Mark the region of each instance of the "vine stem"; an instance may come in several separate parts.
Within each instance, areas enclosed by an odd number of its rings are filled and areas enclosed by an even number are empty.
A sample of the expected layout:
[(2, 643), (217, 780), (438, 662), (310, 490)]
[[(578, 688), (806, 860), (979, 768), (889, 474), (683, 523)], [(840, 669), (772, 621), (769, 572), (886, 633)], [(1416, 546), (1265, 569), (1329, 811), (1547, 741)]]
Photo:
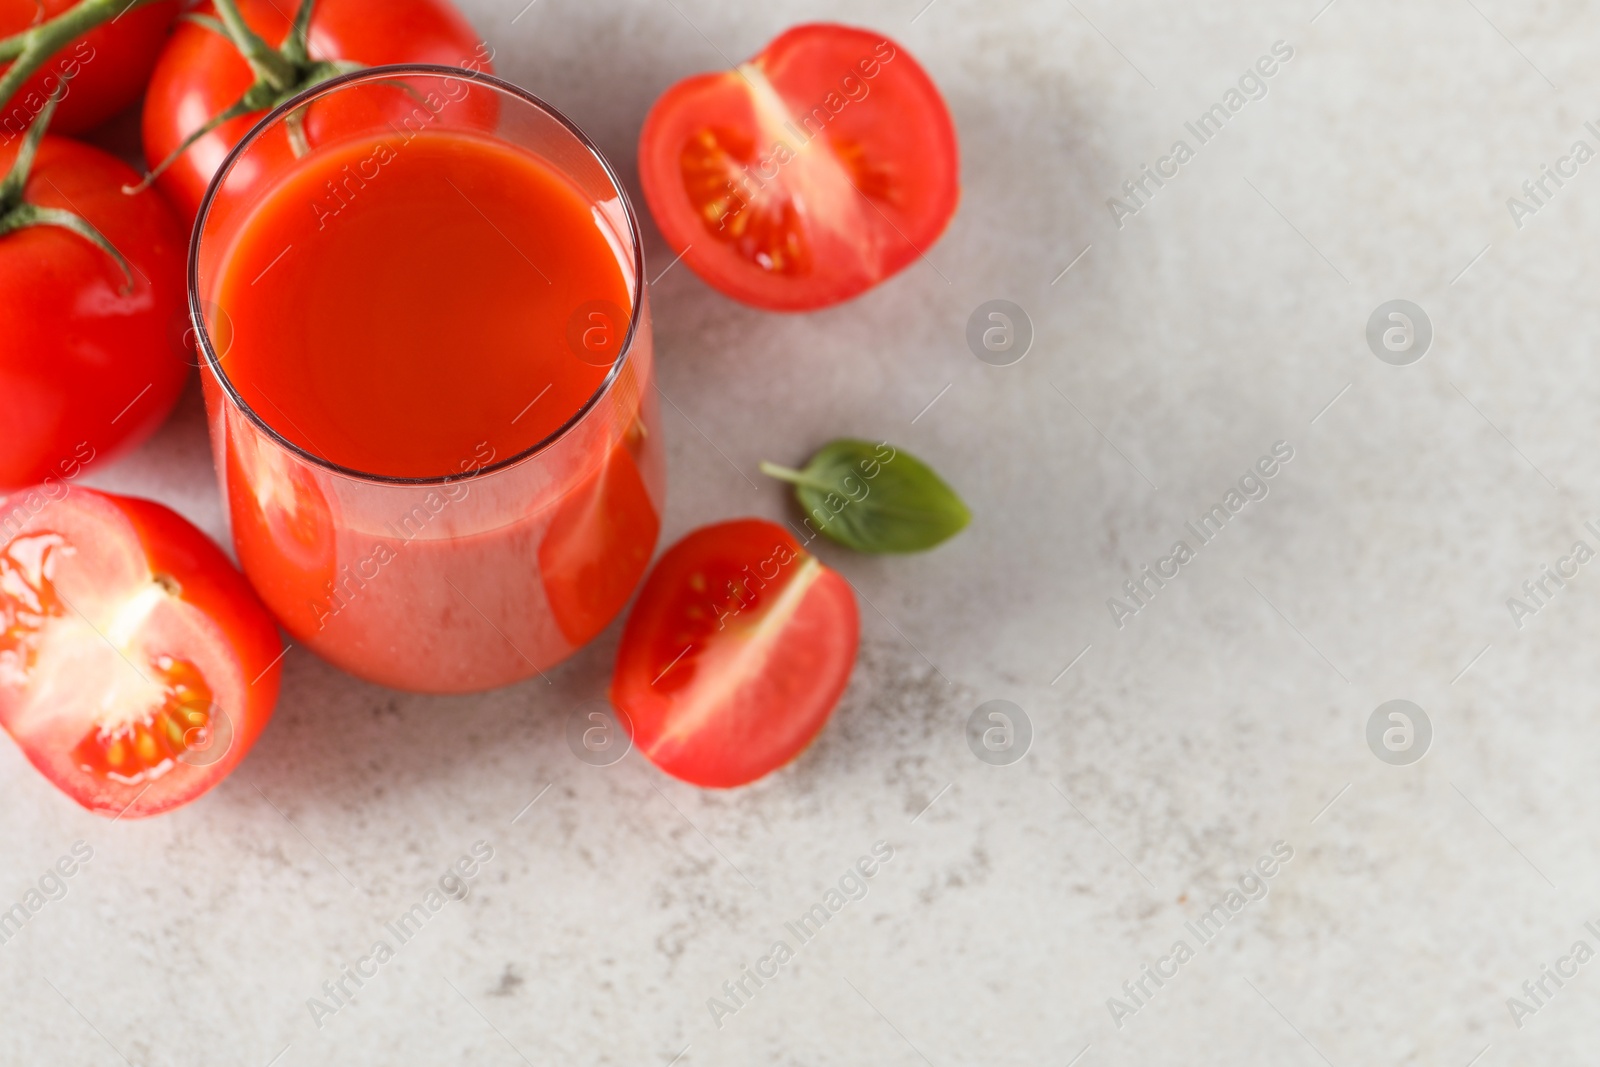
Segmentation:
[[(227, 38), (251, 68), (255, 80), (238, 100), (191, 131), (172, 152), (149, 170), (138, 184), (124, 187), (124, 193), (135, 194), (148, 188), (195, 143), (226, 122), (277, 107), (313, 85), (364, 66), (352, 61), (310, 59), (308, 41), (315, 0), (302, 0), (284, 42), (275, 49), (249, 27), (240, 13), (236, 0), (212, 0), (216, 16), (188, 14), (181, 16)], [(296, 158), (302, 157), (311, 149), (304, 130), (304, 108), (293, 112), (285, 121), (285, 131)]]
[(237, 7), (235, 0), (213, 0), (213, 6), (233, 42), (260, 82), (266, 83), (273, 90), (280, 93), (292, 87), (296, 83), (297, 72), (293, 63), (271, 46), (247, 25)]
[(82, 0), (78, 4), (53, 18), (0, 40), (0, 62), (13, 61), (0, 78), (0, 106), (7, 104), (24, 83), (68, 43), (100, 25), (156, 0)]

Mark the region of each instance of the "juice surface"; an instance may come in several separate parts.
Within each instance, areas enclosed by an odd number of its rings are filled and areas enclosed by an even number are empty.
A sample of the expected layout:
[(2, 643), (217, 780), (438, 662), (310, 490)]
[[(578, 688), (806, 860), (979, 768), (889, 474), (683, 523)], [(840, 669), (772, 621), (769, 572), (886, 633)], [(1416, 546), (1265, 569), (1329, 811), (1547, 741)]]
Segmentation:
[(281, 435), (316, 456), (364, 473), (400, 477), (436, 477), (472, 469), (486, 442), (496, 458), (511, 457), (544, 439), (569, 419), (595, 392), (609, 368), (578, 358), (570, 326), (585, 307), (602, 301), (626, 315), (631, 306), (626, 274), (588, 198), (565, 178), (524, 150), (467, 132), (427, 131), (406, 139), (370, 137), (318, 150), (285, 176), (252, 212), (225, 254), (213, 298), (232, 330), (222, 367), (245, 401)]

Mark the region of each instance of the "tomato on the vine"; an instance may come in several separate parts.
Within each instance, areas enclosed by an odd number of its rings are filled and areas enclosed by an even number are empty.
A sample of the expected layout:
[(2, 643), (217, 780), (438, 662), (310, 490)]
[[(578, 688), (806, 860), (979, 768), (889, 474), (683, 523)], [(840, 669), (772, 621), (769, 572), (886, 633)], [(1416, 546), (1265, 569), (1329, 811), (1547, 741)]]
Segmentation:
[(653, 568), (625, 625), (611, 687), (611, 698), (640, 752), (667, 773), (699, 786), (728, 787), (749, 783), (795, 759), (821, 730), (847, 685), (858, 647), (859, 619), (853, 591), (846, 580), (803, 550), (783, 526), (750, 518), (697, 529), (666, 552)]
[[(0, 115), (0, 136), (9, 141), (23, 132), (65, 78), (68, 86), (52, 124), (57, 133), (78, 133), (94, 128), (137, 101), (148, 80), (156, 58), (181, 5), (180, 0), (162, 0), (127, 11), (70, 41), (20, 87)], [(75, 7), (81, 0), (0, 0), (0, 38), (22, 33)], [(10, 66), (0, 63), (0, 72)]]
[(272, 712), (278, 694), (282, 646), (276, 627), (241, 574), (202, 532), (163, 505), (55, 483), (33, 487), (0, 500), (0, 722), (50, 782), (91, 812), (130, 817), (156, 815), (188, 802), (216, 785), (243, 759)]
[(792, 311), (820, 308), (852, 298), (915, 261), (942, 234), (960, 199), (958, 147), (953, 122), (937, 87), (908, 52), (879, 33), (832, 24), (808, 24), (784, 32), (755, 57), (733, 70), (696, 75), (673, 85), (654, 105), (640, 134), (640, 179), (652, 214), (671, 248), (709, 284), (731, 297), (761, 308)]
[[(283, 87), (265, 87), (208, 0), (195, 11), (200, 20), (180, 22), (158, 60), (148, 88), (143, 115), (143, 141), (148, 165), (155, 171), (171, 159), (157, 179), (163, 192), (189, 219), (195, 216), (210, 180), (232, 148), (275, 101), (346, 69), (400, 63), (432, 63), (492, 74), (491, 50), (479, 40), (469, 23), (448, 0), (298, 0), (298, 5), (311, 4), (305, 41), (297, 44), (294, 15), (308, 9), (282, 0), (233, 0), (262, 55), (282, 68)], [(199, 131), (232, 108), (239, 113), (204, 133)], [(239, 106), (247, 93), (262, 98), (255, 110)], [(286, 137), (281, 150), (286, 163), (292, 156)], [(172, 159), (192, 136), (194, 142)]]
[[(171, 327), (184, 316), (186, 235), (168, 205), (154, 192), (126, 195), (122, 187), (138, 180), (136, 172), (109, 154), (68, 139), (44, 136), (25, 175), (14, 165), (28, 143), (0, 144), (0, 173), (16, 171), (0, 188), (0, 490), (74, 474), (80, 465), (131, 448), (159, 427), (180, 395), (190, 366), (171, 344)], [(103, 245), (77, 227), (74, 217), (103, 237)]]

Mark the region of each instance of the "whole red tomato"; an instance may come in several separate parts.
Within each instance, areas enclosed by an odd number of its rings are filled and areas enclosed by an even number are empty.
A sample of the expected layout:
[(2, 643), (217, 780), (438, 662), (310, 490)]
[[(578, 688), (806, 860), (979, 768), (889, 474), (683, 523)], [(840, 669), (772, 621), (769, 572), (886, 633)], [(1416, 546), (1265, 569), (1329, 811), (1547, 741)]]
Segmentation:
[[(182, 390), (190, 365), (171, 346), (170, 329), (184, 314), (186, 235), (168, 205), (153, 191), (127, 196), (122, 187), (139, 179), (134, 170), (102, 151), (68, 139), (45, 136), (22, 191), (20, 204), (74, 213), (96, 228), (129, 262), (126, 274), (112, 255), (83, 236), (56, 225), (32, 225), (4, 234), (4, 222), (16, 206), (0, 204), (0, 377), (0, 490), (76, 474), (82, 464), (137, 445), (164, 421)], [(0, 174), (11, 171), (20, 141), (0, 147)]]
[[(314, 3), (308, 40), (311, 61), (341, 61), (367, 66), (409, 62), (451, 65), (492, 74), (491, 50), (482, 43), (463, 16), (446, 0), (309, 0)], [(147, 91), (143, 115), (143, 142), (148, 165), (153, 169), (178, 149), (182, 142), (212, 118), (236, 104), (255, 83), (255, 74), (229, 37), (187, 21), (178, 25), (158, 60)], [(228, 120), (201, 137), (158, 177), (160, 188), (188, 219), (196, 215), (208, 183), (232, 148), (262, 116), (259, 112)], [(279, 0), (237, 0), (240, 13), (251, 29), (275, 49), (287, 39), (297, 5)], [(212, 5), (205, 3), (197, 11), (209, 14)]]
[[(8, 141), (23, 133), (64, 78), (71, 80), (51, 126), (57, 133), (76, 133), (91, 129), (136, 102), (150, 74), (162, 44), (181, 6), (180, 0), (162, 0), (119, 15), (70, 42), (33, 75), (7, 103), (0, 117), (0, 137)], [(74, 7), (80, 0), (0, 0), (0, 38), (20, 33), (53, 18)], [(1, 72), (10, 64), (0, 64)]]
[(244, 578), (211, 540), (183, 518), (161, 505), (53, 482), (0, 498), (0, 722), (50, 782), (92, 812), (129, 818), (158, 814), (190, 801), (216, 784), (242, 760), (274, 709), (283, 648), (276, 628)]

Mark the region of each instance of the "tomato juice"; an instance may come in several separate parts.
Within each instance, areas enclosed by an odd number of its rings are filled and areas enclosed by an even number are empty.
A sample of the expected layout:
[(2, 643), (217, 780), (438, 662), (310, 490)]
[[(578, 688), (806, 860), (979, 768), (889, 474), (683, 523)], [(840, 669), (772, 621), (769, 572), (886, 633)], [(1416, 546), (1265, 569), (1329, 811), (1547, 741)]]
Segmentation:
[(572, 309), (594, 300), (620, 307), (631, 301), (619, 259), (578, 188), (521, 149), (472, 134), (426, 131), (410, 141), (362, 139), (319, 154), (284, 177), (256, 210), (228, 254), (214, 300), (230, 317), (234, 340), (221, 365), (245, 402), (293, 444), (332, 463), (371, 474), (412, 478), (460, 474), (460, 460), (476, 457), (483, 442), (500, 457), (521, 453), (557, 430), (597, 389), (609, 368), (578, 358), (565, 343)]
[[(664, 478), (653, 388), (652, 353), (634, 225), (625, 201), (598, 157), (550, 141), (575, 132), (556, 129), (536, 146), (442, 123), (420, 132), (390, 124), (316, 148), (265, 183), (252, 173), (250, 200), (202, 218), (197, 277), (214, 359), (205, 381), (215, 451), (240, 562), (289, 633), (337, 665), (384, 684), (422, 691), (471, 691), (540, 673), (595, 636), (622, 609), (649, 562), (657, 536)], [(636, 303), (638, 325), (623, 352)], [(248, 147), (232, 171), (249, 164)], [(213, 195), (226, 193), (226, 171)]]

